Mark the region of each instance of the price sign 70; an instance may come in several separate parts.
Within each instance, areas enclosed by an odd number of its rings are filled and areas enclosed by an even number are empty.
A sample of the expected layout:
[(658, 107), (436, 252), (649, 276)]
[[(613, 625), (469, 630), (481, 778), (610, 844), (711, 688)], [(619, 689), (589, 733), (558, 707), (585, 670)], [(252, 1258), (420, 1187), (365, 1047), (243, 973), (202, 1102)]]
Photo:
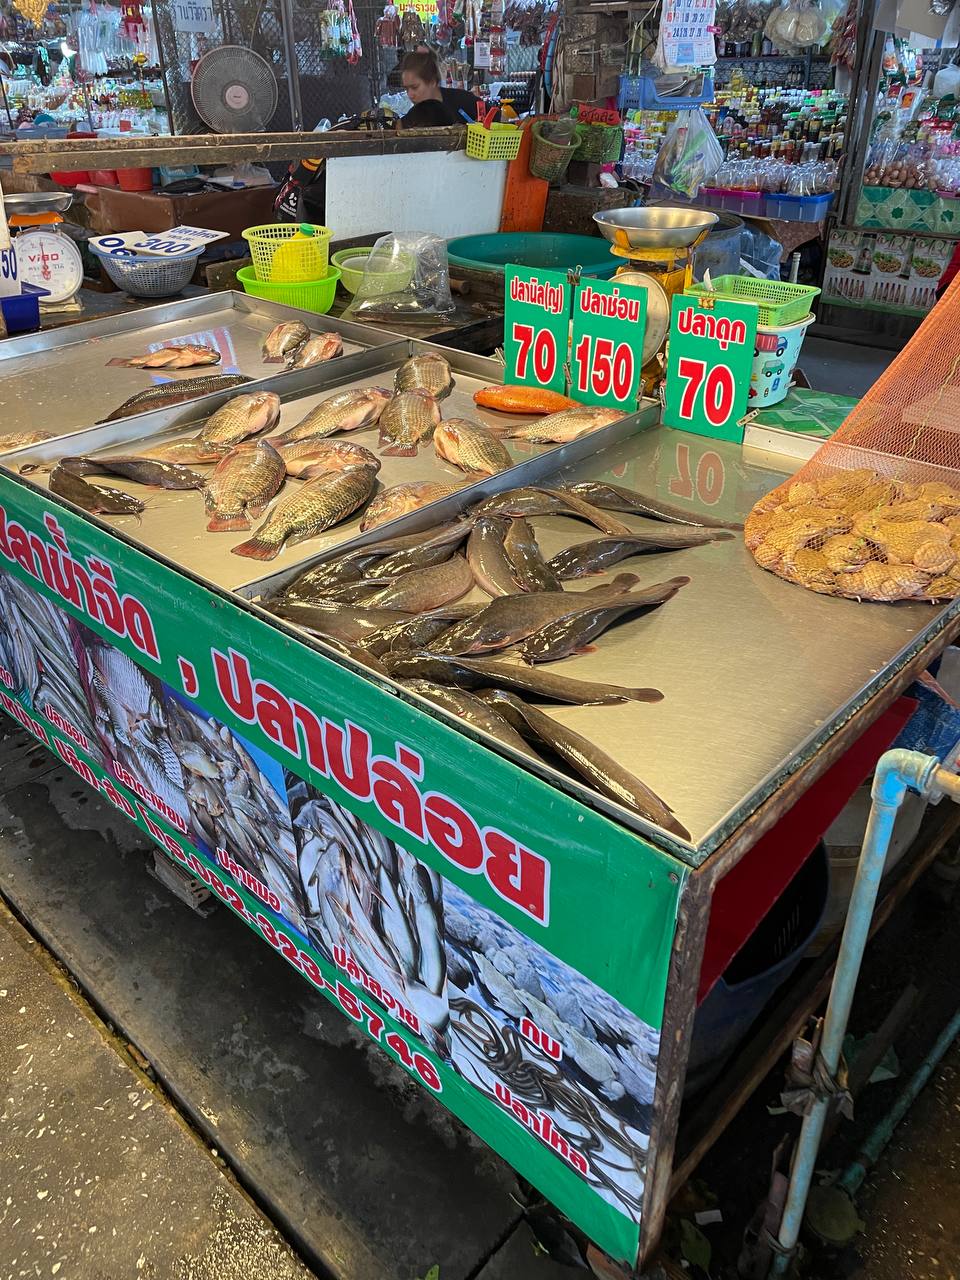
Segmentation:
[(566, 273), (507, 266), (505, 281), (505, 382), (548, 388), (563, 393), (566, 389), (565, 368), (568, 334), (571, 289)]
[(756, 336), (757, 312), (755, 306), (718, 300), (705, 308), (698, 299), (681, 295), (674, 298), (668, 359), (663, 420), (665, 425), (716, 438), (742, 442), (743, 429), (737, 425), (746, 411)]
[(614, 281), (587, 280), (581, 283), (574, 301), (571, 396), (583, 402), (617, 408), (630, 412), (636, 411), (640, 385), (647, 296), (646, 290)]

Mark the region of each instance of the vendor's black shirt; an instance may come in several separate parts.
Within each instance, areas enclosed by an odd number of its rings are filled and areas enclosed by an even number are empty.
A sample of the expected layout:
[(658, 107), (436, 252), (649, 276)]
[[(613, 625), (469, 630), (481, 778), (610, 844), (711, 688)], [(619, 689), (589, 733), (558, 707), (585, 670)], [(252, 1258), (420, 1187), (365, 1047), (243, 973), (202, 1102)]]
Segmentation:
[(478, 98), (467, 90), (441, 87), (442, 101), (429, 100), (413, 105), (402, 119), (402, 128), (424, 128), (463, 124), (465, 122), (459, 113), (461, 108), (466, 112), (471, 123), (476, 121)]

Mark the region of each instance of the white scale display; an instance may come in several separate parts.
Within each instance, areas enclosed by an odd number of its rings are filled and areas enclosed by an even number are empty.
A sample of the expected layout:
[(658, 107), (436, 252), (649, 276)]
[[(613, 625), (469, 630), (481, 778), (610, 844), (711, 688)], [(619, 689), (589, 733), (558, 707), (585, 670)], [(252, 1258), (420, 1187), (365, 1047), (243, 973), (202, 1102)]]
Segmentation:
[(79, 249), (69, 237), (54, 227), (34, 227), (21, 230), (13, 242), (20, 281), (48, 290), (49, 296), (44, 302), (62, 304), (72, 299), (83, 283), (83, 263)]

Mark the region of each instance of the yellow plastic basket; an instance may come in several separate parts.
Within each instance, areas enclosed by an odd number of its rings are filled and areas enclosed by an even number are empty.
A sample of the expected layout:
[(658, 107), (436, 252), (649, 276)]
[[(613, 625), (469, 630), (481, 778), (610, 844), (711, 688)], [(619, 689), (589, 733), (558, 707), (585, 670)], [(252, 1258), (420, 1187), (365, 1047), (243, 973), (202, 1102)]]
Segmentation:
[(468, 157), (480, 160), (503, 160), (512, 161), (518, 157), (522, 139), (522, 130), (514, 125), (494, 123), (488, 127), (478, 124), (468, 124), (467, 129), (467, 138), (466, 153)]
[(281, 224), (256, 226), (243, 231), (243, 237), (249, 244), (254, 272), (258, 280), (270, 283), (299, 283), (316, 281), (324, 276), (328, 265), (329, 245), (333, 234), (329, 228), (305, 223), (286, 225)]

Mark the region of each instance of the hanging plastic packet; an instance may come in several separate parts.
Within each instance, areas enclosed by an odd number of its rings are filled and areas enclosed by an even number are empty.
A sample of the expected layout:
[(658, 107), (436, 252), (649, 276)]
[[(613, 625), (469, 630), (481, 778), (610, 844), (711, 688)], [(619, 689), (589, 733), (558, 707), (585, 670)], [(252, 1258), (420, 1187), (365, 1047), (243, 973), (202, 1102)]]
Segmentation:
[(414, 234), (388, 234), (377, 241), (366, 261), (362, 278), (353, 300), (344, 313), (345, 318), (360, 320), (383, 319), (428, 319), (449, 314), (455, 309), (450, 289), (446, 242), (438, 235)]
[(660, 149), (654, 170), (654, 180), (677, 193), (692, 198), (696, 196), (701, 186), (710, 182), (724, 161), (723, 151), (704, 112), (698, 107), (679, 111), (667, 131)]

